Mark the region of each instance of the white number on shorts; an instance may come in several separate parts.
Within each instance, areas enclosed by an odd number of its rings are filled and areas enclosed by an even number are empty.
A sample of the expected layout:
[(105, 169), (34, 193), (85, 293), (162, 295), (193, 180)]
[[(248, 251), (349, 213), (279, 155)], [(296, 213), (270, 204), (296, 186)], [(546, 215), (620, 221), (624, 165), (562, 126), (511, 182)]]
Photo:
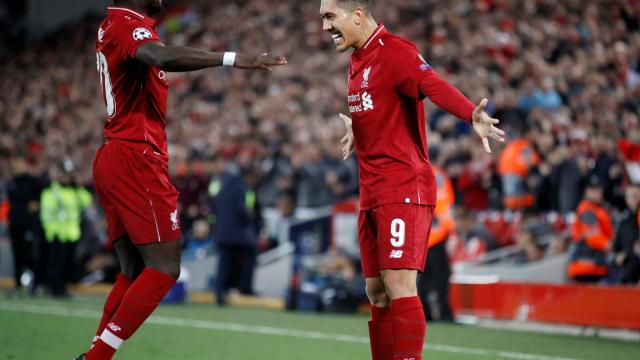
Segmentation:
[(405, 242), (405, 222), (401, 219), (397, 218), (392, 220), (391, 227), (390, 231), (392, 236), (391, 241), (392, 246), (397, 247), (402, 247)]
[(100, 77), (100, 79), (107, 109), (108, 116), (111, 117), (115, 114), (116, 110), (116, 106), (115, 99), (113, 92), (112, 82), (110, 77), (108, 63), (106, 58), (103, 53), (97, 51), (97, 67)]

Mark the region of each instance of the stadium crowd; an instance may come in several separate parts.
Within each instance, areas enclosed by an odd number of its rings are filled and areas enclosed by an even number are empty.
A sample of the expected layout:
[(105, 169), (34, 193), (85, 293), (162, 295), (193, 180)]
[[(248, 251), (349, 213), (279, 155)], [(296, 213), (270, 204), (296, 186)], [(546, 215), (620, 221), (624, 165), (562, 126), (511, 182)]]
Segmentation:
[[(416, 42), (430, 65), (477, 103), (483, 96), (490, 99), (489, 108), (509, 135), (506, 147), (494, 146), (494, 154), (485, 154), (469, 126), (432, 106), (426, 106), (431, 161), (444, 170), (453, 182), (463, 237), (472, 231), (463, 218), (488, 210), (520, 214), (528, 220), (509, 241), (522, 244), (522, 261), (539, 260), (542, 246), (536, 240), (536, 230), (551, 216), (570, 224), (588, 186), (602, 188), (601, 202), (616, 230), (623, 219), (635, 218), (638, 205), (625, 200), (625, 191), (640, 180), (640, 0), (475, 0), (398, 0), (376, 2), (374, 12), (391, 30)], [(250, 179), (261, 207), (276, 207), (281, 199), (294, 199), (296, 208), (316, 208), (357, 197), (357, 164), (354, 158), (342, 162), (339, 141), (345, 130), (336, 114), (346, 111), (345, 91), (348, 54), (336, 55), (329, 37), (322, 32), (317, 1), (178, 1), (162, 17), (159, 28), (165, 43), (200, 47), (214, 50), (263, 51), (288, 57), (289, 65), (268, 74), (225, 69), (169, 75), (168, 135), (172, 175), (180, 193), (183, 232), (191, 237), (192, 224), (204, 219), (212, 224), (211, 179), (221, 171), (220, 162), (228, 163)], [(73, 177), (73, 183), (91, 188), (91, 165), (95, 150), (103, 142), (102, 131), (105, 111), (95, 65), (96, 17), (90, 17), (64, 27), (28, 50), (8, 54), (0, 64), (0, 115), (0, 192), (6, 200), (18, 158), (27, 159), (29, 174), (45, 180), (60, 167)], [(639, 274), (640, 250), (636, 219), (635, 236), (614, 241), (615, 232), (610, 232), (602, 249), (613, 268), (631, 266)], [(569, 225), (556, 225), (550, 225), (557, 236), (570, 239)], [(637, 273), (626, 282), (639, 283)], [(614, 276), (609, 281), (620, 282), (623, 276)], [(556, 247), (566, 252), (567, 243)]]

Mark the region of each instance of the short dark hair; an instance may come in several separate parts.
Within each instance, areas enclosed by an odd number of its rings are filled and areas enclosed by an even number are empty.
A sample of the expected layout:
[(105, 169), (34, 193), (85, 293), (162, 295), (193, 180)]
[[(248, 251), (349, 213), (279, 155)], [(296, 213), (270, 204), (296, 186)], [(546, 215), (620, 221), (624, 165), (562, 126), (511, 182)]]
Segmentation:
[(367, 14), (370, 13), (370, 8), (372, 4), (373, 0), (338, 0), (338, 4), (343, 7), (346, 7), (353, 10), (354, 9), (358, 6), (360, 6), (364, 9)]

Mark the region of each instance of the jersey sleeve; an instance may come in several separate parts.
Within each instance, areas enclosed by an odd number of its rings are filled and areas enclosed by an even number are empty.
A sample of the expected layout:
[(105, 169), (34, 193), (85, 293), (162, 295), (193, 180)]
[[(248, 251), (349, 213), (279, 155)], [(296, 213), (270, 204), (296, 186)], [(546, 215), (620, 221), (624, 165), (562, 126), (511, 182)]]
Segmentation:
[(386, 56), (391, 65), (393, 75), (392, 80), (396, 91), (406, 96), (416, 99), (423, 100), (426, 96), (435, 104), (444, 110), (457, 117), (467, 122), (471, 122), (473, 112), (475, 105), (456, 88), (452, 85), (440, 77), (436, 71), (429, 65), (418, 51), (413, 45), (395, 41), (389, 48)]
[(149, 42), (159, 41), (160, 39), (154, 28), (140, 21), (130, 21), (123, 25), (118, 37), (119, 45), (123, 54), (130, 58), (135, 58), (137, 49), (142, 45)]

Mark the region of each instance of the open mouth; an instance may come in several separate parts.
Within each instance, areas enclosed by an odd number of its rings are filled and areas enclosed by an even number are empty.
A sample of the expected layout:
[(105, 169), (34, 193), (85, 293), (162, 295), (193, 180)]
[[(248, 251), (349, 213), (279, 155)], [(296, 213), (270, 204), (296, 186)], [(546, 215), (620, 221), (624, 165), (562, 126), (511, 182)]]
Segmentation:
[(344, 41), (344, 39), (343, 35), (339, 32), (334, 32), (336, 33), (332, 33), (331, 36), (333, 39), (335, 45), (337, 46), (341, 45)]

